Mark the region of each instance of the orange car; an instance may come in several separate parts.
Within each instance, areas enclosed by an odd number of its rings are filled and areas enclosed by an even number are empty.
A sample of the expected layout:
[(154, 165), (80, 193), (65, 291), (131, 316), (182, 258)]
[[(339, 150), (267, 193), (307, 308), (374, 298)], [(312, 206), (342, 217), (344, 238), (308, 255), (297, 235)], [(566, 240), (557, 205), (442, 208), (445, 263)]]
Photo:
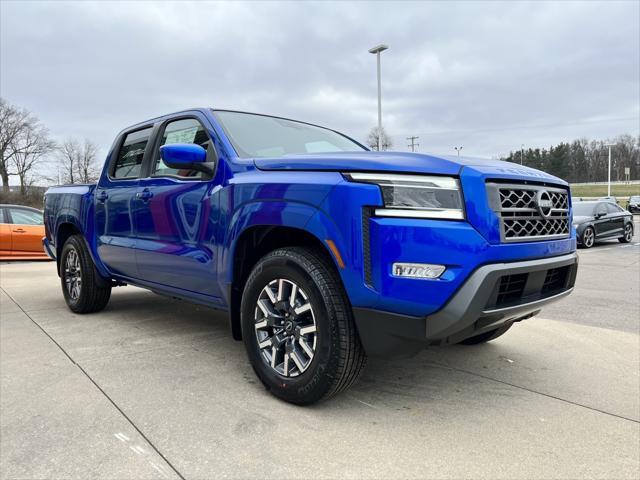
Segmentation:
[(0, 260), (18, 260), (41, 259), (49, 259), (42, 246), (42, 239), (45, 235), (42, 211), (34, 208), (14, 205), (0, 205)]

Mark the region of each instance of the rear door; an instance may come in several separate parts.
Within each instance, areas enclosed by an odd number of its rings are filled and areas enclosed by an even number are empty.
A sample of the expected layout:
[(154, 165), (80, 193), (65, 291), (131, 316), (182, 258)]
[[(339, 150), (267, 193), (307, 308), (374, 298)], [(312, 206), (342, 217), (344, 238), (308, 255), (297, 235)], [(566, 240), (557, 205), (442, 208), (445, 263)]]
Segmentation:
[(611, 203), (607, 203), (607, 217), (609, 220), (609, 235), (622, 235), (624, 228), (624, 214), (622, 209), (618, 205)]
[(98, 255), (111, 273), (125, 277), (138, 278), (138, 274), (135, 253), (136, 242), (134, 224), (134, 212), (136, 195), (140, 180), (143, 163), (149, 149), (153, 126), (149, 125), (125, 133), (118, 140), (109, 157), (109, 162), (95, 191), (95, 220)]
[(42, 213), (38, 211), (26, 208), (14, 207), (6, 207), (5, 212), (9, 217), (11, 236), (11, 255), (15, 257), (40, 257), (45, 255), (42, 244), (42, 239), (44, 236), (44, 223)]
[(208, 160), (214, 167), (217, 156), (212, 142), (211, 133), (205, 127), (207, 120), (198, 113), (191, 116), (169, 119), (159, 126), (158, 136), (151, 158), (148, 178), (141, 179), (136, 208), (136, 234), (138, 243), (136, 247), (138, 267), (141, 278), (168, 287), (214, 297), (220, 297), (218, 284), (215, 280), (216, 268), (216, 250), (215, 229), (218, 210), (211, 191), (218, 185), (211, 176), (198, 171), (171, 169), (162, 162), (159, 151), (160, 146), (173, 143), (196, 143), (207, 150)]

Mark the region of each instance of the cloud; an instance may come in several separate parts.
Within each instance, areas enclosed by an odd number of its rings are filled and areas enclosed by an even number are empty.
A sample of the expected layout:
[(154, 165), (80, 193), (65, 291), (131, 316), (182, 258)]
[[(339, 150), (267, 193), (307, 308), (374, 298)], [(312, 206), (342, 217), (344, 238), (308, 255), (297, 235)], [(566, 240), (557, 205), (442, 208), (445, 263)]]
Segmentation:
[(377, 120), (375, 58), (366, 51), (382, 41), (391, 46), (382, 56), (384, 122), (398, 149), (406, 150), (406, 135), (420, 135), (420, 150), (450, 153), (454, 145), (464, 145), (465, 153), (491, 157), (525, 146), (540, 147), (581, 137), (604, 138), (623, 133), (638, 134), (640, 110), (639, 2), (353, 2), (212, 3), (202, 2), (0, 2), (0, 95), (35, 112), (59, 139), (71, 135), (90, 138), (99, 143), (104, 154), (117, 130), (147, 118), (192, 106), (211, 106), (277, 114), (330, 126), (362, 140)]

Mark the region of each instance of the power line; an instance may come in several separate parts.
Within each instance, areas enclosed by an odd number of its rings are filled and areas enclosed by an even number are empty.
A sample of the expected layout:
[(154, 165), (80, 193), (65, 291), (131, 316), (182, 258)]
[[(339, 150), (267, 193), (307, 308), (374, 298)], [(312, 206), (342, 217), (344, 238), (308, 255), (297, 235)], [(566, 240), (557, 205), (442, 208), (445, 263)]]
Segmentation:
[(415, 143), (415, 140), (419, 139), (419, 136), (409, 136), (411, 137), (407, 137), (406, 139), (411, 142), (411, 143), (406, 146), (410, 147), (412, 152), (415, 152), (415, 147), (419, 146), (419, 143)]
[[(534, 129), (560, 127), (576, 126), (583, 125), (609, 123), (633, 120), (638, 120), (640, 117), (636, 116), (629, 117), (621, 117), (605, 119), (599, 119), (579, 121), (552, 123), (547, 124), (519, 125), (513, 125), (497, 127), (474, 129), (443, 130), (427, 132), (421, 132), (422, 135), (464, 134), (480, 133), (489, 132), (528, 129)], [(400, 133), (396, 135), (390, 135), (392, 138), (402, 136)]]

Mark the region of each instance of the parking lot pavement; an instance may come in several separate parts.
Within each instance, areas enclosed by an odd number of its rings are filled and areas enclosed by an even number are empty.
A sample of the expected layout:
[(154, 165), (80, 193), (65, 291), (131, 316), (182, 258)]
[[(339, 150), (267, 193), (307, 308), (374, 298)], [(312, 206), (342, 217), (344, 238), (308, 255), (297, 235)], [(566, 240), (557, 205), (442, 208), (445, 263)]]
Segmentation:
[(555, 303), (545, 308), (543, 313), (545, 317), (582, 324), (626, 331), (640, 334), (640, 216), (635, 216), (634, 235), (631, 243), (621, 244), (616, 239), (597, 243), (593, 248), (587, 250), (579, 249), (579, 271), (575, 290), (567, 300)]
[(162, 297), (131, 287), (115, 289), (106, 311), (86, 316), (73, 315), (64, 305), (53, 263), (0, 264), (0, 478), (301, 478), (578, 478), (638, 478), (640, 474), (640, 339), (638, 335), (640, 247), (623, 248), (616, 242), (580, 252), (580, 273), (575, 293), (533, 320), (520, 323), (497, 341), (478, 347), (430, 348), (411, 360), (371, 361), (362, 379), (349, 392), (321, 404), (303, 409), (276, 400), (263, 389), (247, 362), (242, 343), (231, 340), (224, 314)]

